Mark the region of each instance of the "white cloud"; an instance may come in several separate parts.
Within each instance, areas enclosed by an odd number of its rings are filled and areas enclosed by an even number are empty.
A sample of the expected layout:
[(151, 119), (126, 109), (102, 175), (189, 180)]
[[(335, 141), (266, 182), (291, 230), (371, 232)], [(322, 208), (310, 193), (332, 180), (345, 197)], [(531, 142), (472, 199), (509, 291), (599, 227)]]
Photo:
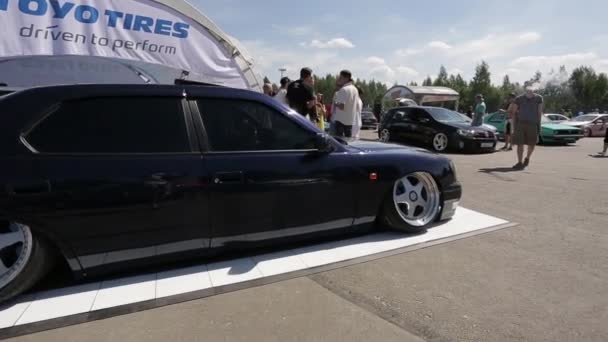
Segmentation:
[(365, 62), (371, 65), (385, 65), (386, 63), (386, 61), (382, 58), (375, 56), (370, 56), (372, 57), (368, 57), (365, 61), (367, 61)]
[[(524, 56), (516, 58), (506, 65), (506, 68), (500, 72), (495, 73), (493, 78), (496, 82), (505, 75), (509, 75), (512, 81), (524, 81), (530, 79), (538, 70), (542, 73), (545, 79), (551, 77), (555, 78), (555, 74), (559, 70), (560, 66), (565, 66), (569, 73), (575, 68), (582, 66), (590, 66), (599, 72), (608, 72), (608, 59), (602, 57), (594, 52), (575, 52), (559, 55), (546, 55)], [(549, 75), (553, 72), (553, 76)]]
[(272, 24), (271, 27), (275, 30), (288, 35), (293, 36), (309, 36), (315, 34), (315, 30), (313, 27), (309, 26), (298, 26), (294, 27), (275, 25), (277, 24)]
[(440, 41), (432, 41), (426, 46), (433, 49), (448, 50), (452, 48), (452, 46), (444, 42)]
[(326, 41), (317, 40), (317, 39), (313, 40), (310, 44), (306, 44), (306, 46), (322, 49), (328, 49), (332, 48), (336, 49), (345, 48), (353, 48), (356, 46), (352, 42), (345, 38), (336, 38)]
[(414, 78), (419, 76), (420, 74), (418, 71), (412, 68), (404, 66), (399, 66), (398, 68), (397, 66), (397, 71), (402, 75), (407, 78)]
[(598, 55), (592, 52), (588, 52), (586, 53), (575, 53), (562, 55), (548, 56), (530, 56), (520, 57), (511, 62), (512, 66), (523, 68), (530, 68), (543, 69), (548, 66), (553, 67), (563, 65), (577, 65), (593, 64), (600, 61)]
[(395, 51), (395, 54), (401, 57), (407, 57), (415, 55), (417, 55), (423, 52), (423, 50), (421, 49), (415, 49), (410, 48), (406, 49), (399, 49)]
[(464, 71), (458, 68), (453, 68), (448, 71), (449, 74), (458, 75), (458, 74), (463, 75), (464, 73)]

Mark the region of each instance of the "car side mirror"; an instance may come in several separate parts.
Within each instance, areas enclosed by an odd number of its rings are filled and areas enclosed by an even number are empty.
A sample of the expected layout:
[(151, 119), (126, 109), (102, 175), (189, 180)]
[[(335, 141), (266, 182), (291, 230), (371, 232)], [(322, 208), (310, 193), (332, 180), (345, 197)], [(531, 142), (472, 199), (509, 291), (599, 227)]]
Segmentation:
[(325, 133), (318, 133), (315, 137), (314, 145), (318, 153), (326, 154), (331, 153), (334, 149), (334, 148), (333, 144), (329, 135)]

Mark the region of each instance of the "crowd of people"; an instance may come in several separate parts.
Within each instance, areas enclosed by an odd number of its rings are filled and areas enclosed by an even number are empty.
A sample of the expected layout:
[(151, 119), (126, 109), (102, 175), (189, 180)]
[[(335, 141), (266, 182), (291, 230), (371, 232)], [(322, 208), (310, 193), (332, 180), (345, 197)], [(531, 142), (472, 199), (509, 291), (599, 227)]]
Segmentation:
[(272, 90), (272, 85), (267, 83), (263, 86), (264, 94), (274, 97), (278, 101), (286, 105), (307, 118), (318, 126), (321, 130), (325, 131), (328, 122), (331, 134), (338, 137), (358, 139), (360, 134), (362, 123), (361, 114), (363, 109), (362, 90), (355, 85), (350, 71), (342, 69), (336, 82), (336, 89), (331, 102), (326, 104), (324, 100), (324, 94), (315, 93), (313, 71), (309, 67), (301, 68), (299, 80), (293, 81), (284, 76), (280, 81), (280, 89)]
[[(275, 90), (271, 84), (266, 83), (263, 88), (265, 94), (288, 106), (307, 118), (318, 126), (321, 130), (325, 131), (326, 123), (330, 122), (330, 133), (338, 137), (358, 139), (362, 125), (361, 118), (363, 106), (361, 89), (354, 84), (351, 71), (342, 70), (336, 82), (336, 89), (330, 104), (325, 104), (324, 99), (324, 94), (319, 93), (315, 94), (313, 73), (312, 69), (305, 67), (300, 70), (300, 79), (292, 82), (289, 78), (283, 77), (280, 81), (280, 88)], [(530, 163), (539, 138), (543, 113), (544, 100), (542, 96), (534, 92), (532, 85), (527, 83), (525, 87), (525, 93), (518, 96), (514, 93), (510, 94), (504, 110), (507, 114), (505, 125), (505, 144), (502, 150), (510, 152), (515, 144), (517, 155), (517, 162), (513, 169), (524, 170)], [(475, 100), (475, 106), (469, 108), (466, 114), (472, 119), (472, 126), (482, 126), (487, 109), (483, 94), (477, 94)], [(604, 143), (603, 156), (608, 152), (608, 131)], [(524, 151), (527, 146), (527, 150), (524, 159)]]

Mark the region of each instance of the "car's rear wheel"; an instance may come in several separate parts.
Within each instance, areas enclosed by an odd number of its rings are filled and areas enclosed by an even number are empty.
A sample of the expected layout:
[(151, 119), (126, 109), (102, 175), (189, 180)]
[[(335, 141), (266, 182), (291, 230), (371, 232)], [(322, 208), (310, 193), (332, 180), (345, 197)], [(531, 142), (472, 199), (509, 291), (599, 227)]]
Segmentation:
[(380, 133), (380, 141), (385, 142), (390, 142), (391, 137), (390, 135), (390, 131), (387, 129), (383, 129)]
[(37, 236), (28, 226), (14, 222), (5, 222), (0, 222), (0, 302), (6, 301), (27, 290), (37, 283), (48, 271), (52, 265), (53, 259), (50, 249), (46, 241)]
[(424, 231), (431, 224), (436, 221), (441, 209), (441, 192), (433, 176), (425, 172), (416, 172), (408, 175), (397, 180), (394, 185), (391, 194), (387, 198), (384, 204), (381, 216), (383, 223), (395, 230), (410, 233), (419, 233)]
[(436, 152), (442, 152), (446, 151), (449, 145), (449, 141), (448, 136), (444, 133), (437, 133), (434, 137), (432, 142), (433, 148)]

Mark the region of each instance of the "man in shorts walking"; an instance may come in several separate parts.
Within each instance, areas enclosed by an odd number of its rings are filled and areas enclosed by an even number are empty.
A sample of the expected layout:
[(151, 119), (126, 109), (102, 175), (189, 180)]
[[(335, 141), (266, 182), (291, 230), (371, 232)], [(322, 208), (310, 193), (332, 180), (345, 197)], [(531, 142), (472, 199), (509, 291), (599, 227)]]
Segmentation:
[[(521, 170), (527, 167), (537, 144), (541, 126), (541, 120), (543, 113), (543, 97), (535, 92), (528, 81), (525, 85), (526, 93), (516, 98), (515, 103), (517, 111), (514, 117), (514, 127), (513, 144), (517, 146), (517, 152), (518, 162), (513, 169)], [(527, 145), (527, 156), (523, 160), (524, 145)]]

